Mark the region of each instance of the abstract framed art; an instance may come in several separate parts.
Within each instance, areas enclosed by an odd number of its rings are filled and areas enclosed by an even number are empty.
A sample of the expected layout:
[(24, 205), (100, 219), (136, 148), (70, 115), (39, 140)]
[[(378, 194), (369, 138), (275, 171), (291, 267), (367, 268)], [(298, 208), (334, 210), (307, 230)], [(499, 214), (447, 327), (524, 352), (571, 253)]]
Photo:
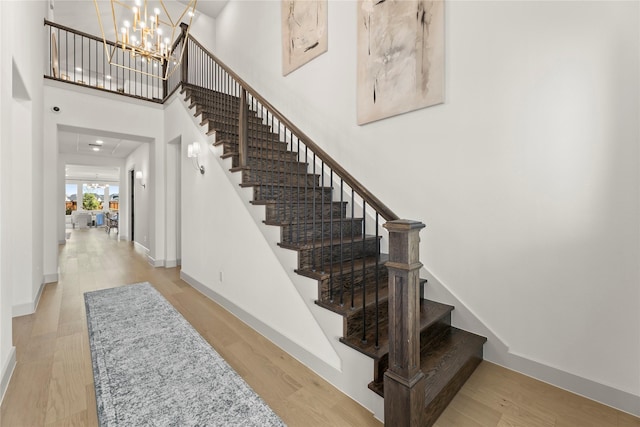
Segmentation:
[(282, 23), (283, 75), (286, 75), (328, 50), (327, 24), (327, 0), (282, 0)]
[(444, 102), (444, 21), (443, 0), (358, 0), (357, 57), (357, 120), (360, 125)]

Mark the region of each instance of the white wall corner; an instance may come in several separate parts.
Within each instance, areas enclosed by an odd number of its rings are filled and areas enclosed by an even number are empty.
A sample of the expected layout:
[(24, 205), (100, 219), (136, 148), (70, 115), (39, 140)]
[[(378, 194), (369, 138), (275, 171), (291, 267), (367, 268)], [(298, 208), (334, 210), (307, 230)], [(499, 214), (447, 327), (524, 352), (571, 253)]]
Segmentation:
[(0, 403), (1, 405), (9, 384), (10, 380), (15, 369), (16, 363), (16, 347), (11, 347), (6, 363), (2, 367), (2, 371), (0, 371)]
[(165, 267), (165, 261), (161, 259), (156, 259), (147, 254), (147, 259), (148, 263), (154, 267)]
[[(46, 283), (53, 283), (51, 282), (43, 282), (40, 286), (37, 294), (32, 302), (23, 303), (21, 304), (13, 305), (12, 310), (12, 317), (18, 317), (35, 313), (41, 297), (45, 284)], [(57, 280), (53, 281), (54, 282), (58, 281)], [(57, 279), (57, 273), (56, 276)]]
[(53, 273), (55, 274), (48, 274), (44, 275), (43, 282), (45, 284), (54, 283), (58, 281), (59, 279), (59, 277), (57, 273)]

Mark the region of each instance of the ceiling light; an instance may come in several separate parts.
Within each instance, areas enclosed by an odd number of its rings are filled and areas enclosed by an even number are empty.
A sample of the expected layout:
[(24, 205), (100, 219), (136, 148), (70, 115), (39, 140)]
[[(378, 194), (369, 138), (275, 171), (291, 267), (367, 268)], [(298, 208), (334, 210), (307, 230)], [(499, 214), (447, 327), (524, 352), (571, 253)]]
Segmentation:
[(79, 72), (83, 71), (81, 67), (76, 67), (75, 70)]
[(103, 144), (103, 141), (101, 140), (96, 140), (96, 144), (101, 145)]
[(100, 151), (100, 148), (98, 147), (93, 147), (93, 151), (96, 152)]
[[(98, 0), (94, 0), (99, 23), (102, 33), (105, 49), (110, 65), (119, 67), (165, 80), (177, 70), (185, 49), (178, 49), (174, 52), (175, 45), (182, 32), (181, 24), (182, 19), (188, 20), (186, 30), (185, 37), (187, 37), (195, 11), (197, 0), (185, 1), (186, 6), (182, 12), (172, 17), (169, 13), (164, 0), (160, 0), (151, 3), (159, 4), (160, 7), (149, 6), (147, 0), (116, 0), (110, 0), (113, 29), (115, 29), (115, 45), (108, 43), (105, 35), (100, 8)], [(155, 67), (163, 65), (163, 75), (152, 74), (152, 70), (145, 70), (138, 67), (133, 68), (117, 60), (122, 57), (122, 51), (129, 53), (132, 58), (139, 57), (149, 63), (153, 62)]]

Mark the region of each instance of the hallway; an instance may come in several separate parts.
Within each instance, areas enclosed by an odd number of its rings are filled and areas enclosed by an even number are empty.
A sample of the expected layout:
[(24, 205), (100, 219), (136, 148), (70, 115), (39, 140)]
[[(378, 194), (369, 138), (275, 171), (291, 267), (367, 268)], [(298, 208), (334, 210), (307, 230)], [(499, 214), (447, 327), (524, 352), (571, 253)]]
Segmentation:
[(381, 426), (367, 411), (217, 305), (180, 280), (178, 268), (154, 268), (148, 264), (143, 253), (128, 241), (118, 241), (116, 233), (106, 234), (102, 228), (68, 230), (70, 238), (59, 250), (60, 282), (45, 286), (36, 314), (14, 318), (13, 331), (18, 363), (1, 407), (0, 427), (71, 426), (97, 426), (95, 397), (83, 296), (83, 292), (145, 281), (152, 283), (167, 299), (261, 396), (288, 425), (342, 425)]

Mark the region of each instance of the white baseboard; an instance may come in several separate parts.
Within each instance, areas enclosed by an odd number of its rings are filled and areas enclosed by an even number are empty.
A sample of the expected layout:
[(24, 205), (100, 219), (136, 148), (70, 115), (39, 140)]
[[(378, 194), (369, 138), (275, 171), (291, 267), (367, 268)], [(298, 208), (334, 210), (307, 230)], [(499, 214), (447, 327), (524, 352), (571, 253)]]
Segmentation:
[(509, 352), (507, 358), (500, 362), (493, 362), (507, 368), (576, 394), (628, 413), (640, 417), (640, 396), (635, 395), (561, 370), (535, 361), (523, 356)]
[(326, 372), (335, 371), (335, 369), (313, 354), (252, 315), (235, 304), (190, 276), (186, 272), (180, 271), (180, 278), (202, 294), (213, 301), (220, 305), (243, 322), (259, 333), (287, 353), (326, 379)]
[(178, 260), (166, 260), (164, 264), (164, 267), (167, 268), (173, 268), (178, 266), (179, 265)]
[(41, 284), (37, 294), (36, 295), (34, 301), (26, 303), (15, 305), (12, 306), (12, 317), (16, 317), (33, 314), (36, 310), (40, 300), (45, 284), (44, 282)]
[(640, 416), (640, 396), (633, 394), (572, 374), (512, 352), (507, 343), (486, 326), (486, 324), (455, 295), (436, 277), (427, 270), (423, 268), (420, 275), (428, 279), (428, 284), (425, 288), (425, 297), (440, 302), (453, 305), (455, 308), (452, 314), (452, 325), (467, 330), (489, 338), (484, 347), (484, 356), (486, 360), (573, 393), (636, 416)]
[(165, 265), (165, 261), (160, 259), (155, 259), (152, 257), (148, 255), (147, 254), (147, 259), (148, 263), (154, 267), (164, 267)]
[(7, 362), (0, 372), (0, 404), (2, 403), (3, 399), (16, 365), (16, 347), (11, 347), (9, 356)]

